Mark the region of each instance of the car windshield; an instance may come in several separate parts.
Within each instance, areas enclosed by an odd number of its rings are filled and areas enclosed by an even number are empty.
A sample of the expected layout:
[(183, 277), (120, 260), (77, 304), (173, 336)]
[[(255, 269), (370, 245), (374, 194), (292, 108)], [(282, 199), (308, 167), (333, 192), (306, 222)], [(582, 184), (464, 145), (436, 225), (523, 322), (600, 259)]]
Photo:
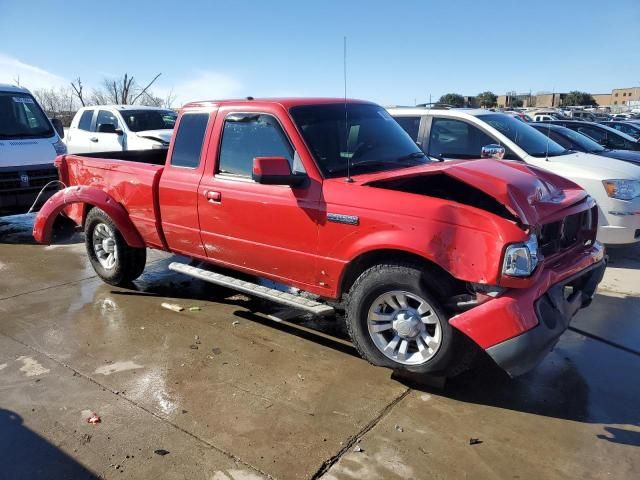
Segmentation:
[(303, 138), (313, 155), (324, 176), (329, 178), (346, 176), (349, 162), (351, 174), (358, 174), (409, 167), (431, 162), (399, 124), (381, 107), (371, 104), (341, 103), (339, 104), (323, 104), (292, 107), (290, 113)]
[(528, 154), (535, 157), (557, 156), (566, 154), (570, 152), (531, 126), (510, 116), (502, 114), (484, 114), (477, 117), (482, 120), (514, 142)]
[[(574, 144), (578, 145), (580, 149), (586, 152), (595, 153), (607, 150), (589, 137), (568, 128), (557, 126), (553, 126), (553, 131), (560, 135), (569, 139)], [(541, 125), (536, 128), (546, 135), (547, 131), (545, 125)]]
[(0, 139), (41, 138), (47, 138), (53, 136), (54, 132), (51, 124), (44, 113), (31, 95), (20, 92), (0, 92)]
[(121, 110), (120, 112), (130, 131), (137, 132), (150, 130), (173, 129), (175, 125), (177, 117), (176, 111), (168, 110)]

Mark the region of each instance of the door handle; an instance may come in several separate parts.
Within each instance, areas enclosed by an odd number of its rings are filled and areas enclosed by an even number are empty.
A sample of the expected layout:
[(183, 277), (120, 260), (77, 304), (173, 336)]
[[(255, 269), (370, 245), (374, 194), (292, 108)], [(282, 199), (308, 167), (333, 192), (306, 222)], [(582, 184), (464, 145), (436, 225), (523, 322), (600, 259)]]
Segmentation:
[(216, 191), (205, 191), (205, 198), (206, 196), (208, 202), (213, 203), (220, 203), (221, 201), (221, 193)]
[(90, 141), (94, 142), (98, 142), (98, 138), (96, 137), (92, 137), (91, 136)]

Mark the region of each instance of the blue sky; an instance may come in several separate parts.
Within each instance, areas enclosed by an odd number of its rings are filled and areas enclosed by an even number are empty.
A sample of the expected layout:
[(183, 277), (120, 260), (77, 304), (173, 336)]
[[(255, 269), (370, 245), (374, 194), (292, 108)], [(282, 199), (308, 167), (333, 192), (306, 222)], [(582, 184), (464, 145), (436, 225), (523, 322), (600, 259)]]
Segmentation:
[(188, 1), (165, 0), (120, 2), (0, 0), (0, 82), (10, 81), (19, 74), (22, 83), (31, 89), (61, 85), (80, 75), (86, 85), (97, 86), (103, 78), (129, 72), (142, 82), (162, 71), (156, 90), (161, 94), (173, 89), (180, 101), (239, 96), (340, 96), (343, 92), (342, 63), (343, 35), (348, 36), (348, 95), (388, 104), (414, 104), (450, 91), (471, 95), (487, 89), (499, 94), (508, 91), (566, 91), (574, 88), (601, 94), (615, 87), (640, 86), (640, 0), (594, 1), (590, 0), (520, 1), (331, 1)]

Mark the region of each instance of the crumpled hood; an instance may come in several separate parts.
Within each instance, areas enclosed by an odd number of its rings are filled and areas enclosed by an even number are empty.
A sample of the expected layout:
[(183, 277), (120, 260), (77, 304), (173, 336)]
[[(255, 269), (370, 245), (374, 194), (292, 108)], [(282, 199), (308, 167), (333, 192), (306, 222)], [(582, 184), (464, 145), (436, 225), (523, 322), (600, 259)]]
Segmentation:
[(587, 193), (571, 181), (540, 169), (519, 162), (482, 159), (483, 160), (445, 162), (406, 169), (383, 172), (366, 176), (362, 183), (366, 185), (384, 186), (384, 182), (395, 182), (399, 179), (438, 174), (445, 174), (492, 197), (504, 206), (524, 224), (532, 226), (544, 223), (543, 219), (581, 201), (587, 197)]
[(136, 135), (143, 138), (148, 138), (148, 139), (161, 141), (165, 143), (169, 143), (171, 139), (173, 133), (173, 129), (161, 129), (159, 130), (149, 130), (136, 132)]

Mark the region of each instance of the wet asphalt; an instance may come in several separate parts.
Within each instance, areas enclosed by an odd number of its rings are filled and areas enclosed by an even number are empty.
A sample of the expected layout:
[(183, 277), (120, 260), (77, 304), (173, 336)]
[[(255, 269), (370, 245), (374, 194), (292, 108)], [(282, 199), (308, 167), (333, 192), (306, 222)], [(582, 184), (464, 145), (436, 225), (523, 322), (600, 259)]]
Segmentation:
[[(0, 479), (160, 478), (179, 479), (248, 480), (264, 478), (301, 479), (551, 478), (640, 479), (640, 248), (610, 249), (610, 267), (591, 307), (579, 313), (555, 349), (535, 371), (512, 381), (489, 364), (442, 386), (434, 379), (399, 378), (358, 358), (338, 319), (319, 320), (167, 271), (170, 255), (150, 251), (146, 273), (128, 290), (104, 285), (94, 274), (85, 256), (82, 236), (63, 225), (58, 228), (53, 246), (34, 245), (31, 235), (33, 216), (0, 217), (0, 459)], [(160, 307), (162, 302), (177, 303), (186, 309), (178, 314)], [(86, 421), (95, 413), (101, 420), (94, 425)]]

